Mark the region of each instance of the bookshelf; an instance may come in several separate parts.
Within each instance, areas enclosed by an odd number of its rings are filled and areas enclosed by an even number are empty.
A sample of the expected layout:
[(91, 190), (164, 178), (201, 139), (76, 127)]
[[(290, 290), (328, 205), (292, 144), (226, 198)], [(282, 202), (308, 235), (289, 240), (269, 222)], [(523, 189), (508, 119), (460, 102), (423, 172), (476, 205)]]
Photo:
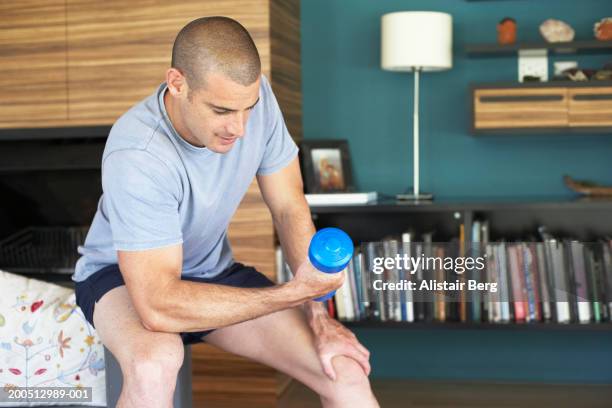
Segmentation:
[(514, 331), (518, 330), (523, 331), (543, 330), (552, 331), (612, 331), (612, 324), (608, 323), (595, 323), (589, 324), (571, 323), (567, 324), (553, 323), (491, 323), (487, 322), (477, 323), (447, 322), (402, 322), (390, 321), (386, 322), (366, 320), (362, 321), (348, 321), (340, 320), (344, 325), (352, 329), (391, 329), (414, 330), (510, 330)]
[[(417, 242), (421, 233), (434, 231), (433, 242), (445, 242), (457, 236), (460, 224), (464, 225), (466, 243), (471, 240), (472, 227), (475, 220), (488, 220), (491, 241), (539, 241), (537, 227), (544, 225), (550, 233), (559, 238), (569, 238), (587, 242), (610, 236), (612, 232), (612, 198), (540, 197), (500, 197), (483, 199), (465, 198), (444, 198), (429, 202), (400, 202), (390, 199), (362, 205), (328, 206), (312, 206), (311, 211), (317, 229), (332, 226), (344, 229), (353, 239), (357, 246), (363, 242), (380, 241), (386, 236), (397, 235), (408, 230), (416, 232)], [(452, 321), (396, 321), (360, 320), (342, 322), (353, 329), (459, 330), (578, 331), (612, 331), (612, 323), (607, 321), (584, 323), (529, 322), (523, 323), (466, 322)]]
[(469, 233), (474, 218), (478, 217), (490, 220), (491, 240), (502, 238), (509, 239), (517, 239), (536, 234), (538, 225), (546, 225), (552, 233), (571, 236), (584, 241), (612, 234), (612, 198), (568, 197), (552, 197), (533, 196), (525, 197), (451, 198), (440, 198), (433, 201), (403, 202), (392, 199), (384, 199), (370, 204), (335, 206), (311, 206), (314, 224), (319, 228), (334, 226), (345, 229), (356, 243), (377, 240), (386, 235), (397, 234), (411, 227), (417, 231), (437, 231), (436, 239), (447, 240), (457, 234), (459, 224), (465, 223), (466, 240), (470, 239)]

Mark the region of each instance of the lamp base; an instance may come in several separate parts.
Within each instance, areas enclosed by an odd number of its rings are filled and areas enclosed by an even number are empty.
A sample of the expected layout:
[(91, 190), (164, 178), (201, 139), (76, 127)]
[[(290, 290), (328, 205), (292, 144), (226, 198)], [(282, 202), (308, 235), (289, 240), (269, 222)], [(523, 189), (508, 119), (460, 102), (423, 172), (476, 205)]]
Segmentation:
[(402, 193), (396, 195), (396, 199), (402, 201), (431, 201), (433, 198), (433, 194), (429, 193), (419, 193), (417, 196), (413, 193)]

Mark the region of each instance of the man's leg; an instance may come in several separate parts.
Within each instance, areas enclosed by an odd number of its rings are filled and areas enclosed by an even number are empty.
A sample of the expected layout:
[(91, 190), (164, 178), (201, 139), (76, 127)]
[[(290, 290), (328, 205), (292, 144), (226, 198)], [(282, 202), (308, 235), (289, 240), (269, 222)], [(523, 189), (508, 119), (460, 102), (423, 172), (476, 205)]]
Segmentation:
[(241, 323), (216, 330), (205, 337), (205, 341), (226, 351), (249, 358), (275, 368), (298, 380), (319, 394), (324, 407), (378, 407), (367, 377), (358, 363), (351, 359), (343, 356), (334, 357), (333, 362), (337, 377), (336, 381), (332, 381), (323, 371), (315, 347), (314, 336), (307, 322), (303, 311), (298, 307), (281, 311)]
[(158, 408), (172, 408), (172, 400), (178, 372), (183, 362), (184, 346), (179, 334), (152, 332), (144, 328), (132, 304), (125, 286), (119, 286), (106, 293), (96, 304), (93, 317), (94, 325), (102, 342), (112, 353), (118, 361), (123, 375), (123, 385), (117, 408), (143, 407)]

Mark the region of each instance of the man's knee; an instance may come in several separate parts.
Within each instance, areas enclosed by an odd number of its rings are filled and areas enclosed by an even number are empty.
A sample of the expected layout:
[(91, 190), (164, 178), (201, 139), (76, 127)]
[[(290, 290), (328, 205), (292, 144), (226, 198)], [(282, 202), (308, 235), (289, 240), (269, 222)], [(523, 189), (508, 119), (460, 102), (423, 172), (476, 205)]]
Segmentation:
[(335, 385), (340, 387), (347, 388), (360, 388), (365, 386), (369, 387), (369, 381), (362, 367), (355, 360), (345, 356), (337, 356), (333, 358), (332, 362), (336, 375)]
[(338, 356), (333, 358), (332, 362), (336, 375), (336, 380), (332, 382), (326, 374), (321, 374), (321, 378), (320, 389), (315, 390), (320, 394), (323, 401), (344, 405), (350, 402), (360, 401), (367, 404), (372, 397), (371, 389), (368, 378), (359, 364), (353, 359), (343, 356)]
[(163, 340), (153, 341), (135, 348), (126, 358), (127, 361), (120, 362), (125, 378), (126, 382), (132, 382), (148, 384), (156, 383), (167, 384), (169, 383), (174, 384), (179, 370), (183, 363), (184, 357), (184, 349), (180, 336), (154, 336), (157, 337), (163, 337)]

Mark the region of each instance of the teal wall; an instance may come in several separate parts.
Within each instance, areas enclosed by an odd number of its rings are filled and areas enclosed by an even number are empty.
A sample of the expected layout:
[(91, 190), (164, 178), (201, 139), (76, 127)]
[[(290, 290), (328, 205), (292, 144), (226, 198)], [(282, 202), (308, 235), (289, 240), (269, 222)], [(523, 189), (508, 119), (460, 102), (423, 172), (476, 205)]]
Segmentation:
[[(380, 18), (383, 13), (404, 10), (427, 10), (448, 12), (453, 16), (454, 58), (452, 70), (435, 73), (426, 73), (421, 76), (421, 189), (432, 192), (438, 197), (464, 196), (570, 195), (560, 178), (564, 174), (612, 185), (612, 135), (566, 134), (474, 137), (469, 134), (468, 109), (468, 84), (473, 82), (512, 81), (517, 77), (517, 57), (489, 58), (467, 58), (463, 51), (466, 43), (496, 42), (496, 22), (508, 15), (517, 19), (519, 40), (538, 40), (538, 25), (548, 17), (563, 19), (576, 29), (576, 39), (592, 39), (592, 24), (602, 17), (612, 15), (612, 2), (608, 0), (526, 0), (471, 2), (459, 0), (302, 0), (302, 47), (303, 121), (305, 138), (348, 138), (358, 188), (394, 194), (412, 185), (412, 74), (383, 71), (380, 67)], [(555, 57), (550, 60), (577, 60), (581, 66), (601, 67), (606, 60), (612, 62), (612, 55)]]
[[(452, 0), (301, 0), (302, 40), (303, 120), (305, 138), (348, 139), (358, 188), (394, 194), (412, 184), (412, 74), (389, 72), (380, 70), (380, 16), (387, 12), (403, 10), (449, 11), (454, 17), (454, 65), (451, 71), (423, 75), (421, 84), (422, 188), (440, 197), (466, 196), (571, 195), (560, 180), (563, 173), (612, 185), (612, 135), (565, 134), (475, 137), (468, 134), (468, 84), (472, 82), (511, 81), (517, 77), (516, 58), (466, 58), (463, 53), (465, 43), (495, 42), (495, 22), (508, 15), (518, 20), (519, 40), (537, 40), (539, 23), (550, 16), (567, 21), (576, 29), (577, 39), (591, 38), (593, 21), (612, 14), (612, 0), (527, 0), (472, 2)], [(523, 381), (612, 383), (612, 331), (454, 330), (365, 330), (356, 330), (360, 338), (372, 351), (373, 376), (430, 379), (481, 379)], [(581, 66), (599, 67), (612, 56), (572, 56), (550, 60), (577, 60)]]
[(464, 330), (446, 329), (358, 329), (356, 333), (361, 342), (371, 351), (372, 378), (406, 378), (424, 380), (474, 380), (559, 383), (589, 383), (612, 384), (612, 329), (606, 331), (560, 330), (539, 330), (527, 329), (512, 330), (502, 329), (468, 329)]

